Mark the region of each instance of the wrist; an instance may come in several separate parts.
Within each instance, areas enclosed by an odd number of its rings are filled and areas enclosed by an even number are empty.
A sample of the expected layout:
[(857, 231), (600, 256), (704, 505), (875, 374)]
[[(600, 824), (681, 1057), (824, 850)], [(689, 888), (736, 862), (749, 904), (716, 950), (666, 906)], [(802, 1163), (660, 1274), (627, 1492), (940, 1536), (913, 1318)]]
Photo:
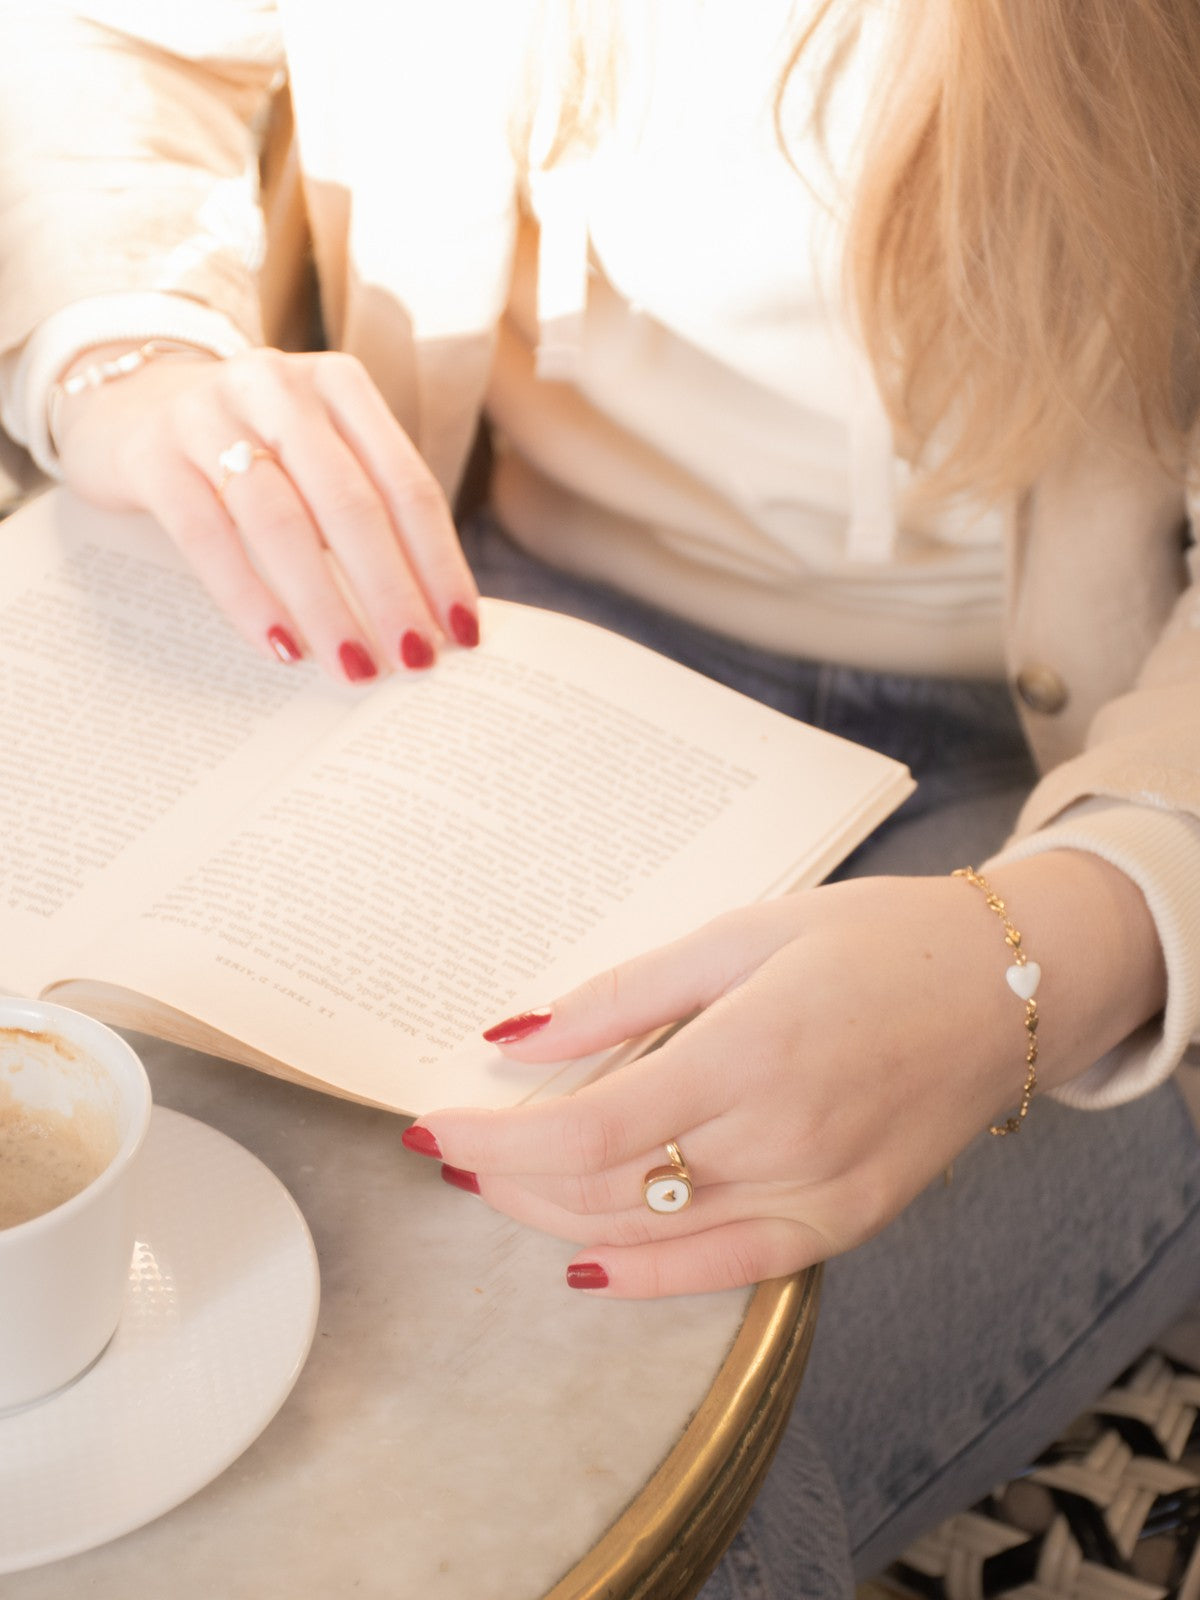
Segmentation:
[(47, 401), (47, 431), (54, 449), (61, 454), (62, 444), (89, 396), (111, 384), (128, 380), (151, 364), (169, 360), (219, 360), (223, 357), (203, 347), (172, 339), (153, 339), (145, 341), (125, 340), (94, 346), (80, 353), (60, 372), (50, 388)]
[[(1037, 960), (1043, 971), (1038, 993), (1039, 1085), (1049, 1089), (1071, 1081), (1163, 1008), (1166, 989), (1165, 965), (1155, 923), (1140, 888), (1126, 873), (1091, 852), (1063, 848), (987, 869), (987, 876), (1008, 907), (1030, 960)], [(1003, 960), (1004, 946), (999, 945), (998, 964)]]

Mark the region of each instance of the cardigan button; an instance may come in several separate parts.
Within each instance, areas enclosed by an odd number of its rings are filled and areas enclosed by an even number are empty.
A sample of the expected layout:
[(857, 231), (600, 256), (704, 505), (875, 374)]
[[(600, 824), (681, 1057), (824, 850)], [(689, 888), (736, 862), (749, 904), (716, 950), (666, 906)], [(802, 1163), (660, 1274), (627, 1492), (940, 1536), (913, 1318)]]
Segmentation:
[(1016, 687), (1019, 697), (1030, 710), (1045, 715), (1055, 715), (1064, 708), (1068, 699), (1068, 690), (1062, 678), (1049, 666), (1042, 664), (1032, 664), (1021, 669), (1016, 676)]

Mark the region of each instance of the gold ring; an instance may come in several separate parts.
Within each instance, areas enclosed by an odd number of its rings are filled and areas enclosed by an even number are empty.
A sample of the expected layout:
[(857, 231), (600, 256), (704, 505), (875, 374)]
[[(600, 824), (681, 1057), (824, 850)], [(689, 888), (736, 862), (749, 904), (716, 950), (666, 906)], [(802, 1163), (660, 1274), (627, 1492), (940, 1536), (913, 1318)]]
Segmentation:
[(261, 459), (276, 460), (274, 452), (263, 446), (255, 446), (252, 441), (243, 438), (236, 441), (218, 455), (218, 465), (221, 470), (221, 475), (215, 487), (216, 496), (223, 501), (226, 488), (233, 477), (245, 475), (256, 461)]
[(675, 1213), (687, 1207), (693, 1197), (694, 1187), (691, 1175), (677, 1141), (671, 1140), (665, 1146), (670, 1165), (653, 1167), (643, 1178), (643, 1199), (648, 1208), (659, 1214)]

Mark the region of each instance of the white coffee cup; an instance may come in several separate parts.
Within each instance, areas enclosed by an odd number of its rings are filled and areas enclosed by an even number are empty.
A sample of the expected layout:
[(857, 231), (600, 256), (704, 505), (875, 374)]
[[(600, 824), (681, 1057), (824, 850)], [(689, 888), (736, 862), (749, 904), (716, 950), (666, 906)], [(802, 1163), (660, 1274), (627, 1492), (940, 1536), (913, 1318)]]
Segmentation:
[[(0, 1102), (15, 1127), (28, 1116), (54, 1128), (66, 1126), (93, 1141), (100, 1172), (78, 1192), (46, 1211), (0, 1229), (0, 1413), (43, 1399), (81, 1376), (103, 1351), (117, 1327), (127, 1286), (134, 1239), (134, 1203), (138, 1161), (150, 1120), (152, 1093), (143, 1067), (130, 1045), (100, 1022), (57, 1005), (0, 996)], [(10, 1160), (10, 1180), (18, 1164)]]

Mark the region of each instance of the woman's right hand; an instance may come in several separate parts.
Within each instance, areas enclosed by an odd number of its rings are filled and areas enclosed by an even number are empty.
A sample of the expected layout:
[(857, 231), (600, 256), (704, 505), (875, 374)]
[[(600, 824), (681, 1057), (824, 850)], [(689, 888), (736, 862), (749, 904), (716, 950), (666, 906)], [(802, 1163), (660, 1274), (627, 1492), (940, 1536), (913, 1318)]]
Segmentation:
[[(340, 353), (291, 354), (260, 348), (223, 360), (185, 351), (165, 353), (128, 375), (59, 398), (55, 416), (56, 440), (65, 480), (79, 495), (103, 507), (147, 511), (160, 523), (238, 630), (259, 650), (288, 660), (307, 650), (338, 680), (374, 678), (381, 665), (417, 669), (431, 665), (442, 638), (470, 647), (478, 640), (478, 597), (442, 490), (357, 359)], [(226, 472), (220, 457), (242, 439), (258, 451), (245, 471)], [(73, 371), (123, 353), (120, 346), (86, 352)]]

